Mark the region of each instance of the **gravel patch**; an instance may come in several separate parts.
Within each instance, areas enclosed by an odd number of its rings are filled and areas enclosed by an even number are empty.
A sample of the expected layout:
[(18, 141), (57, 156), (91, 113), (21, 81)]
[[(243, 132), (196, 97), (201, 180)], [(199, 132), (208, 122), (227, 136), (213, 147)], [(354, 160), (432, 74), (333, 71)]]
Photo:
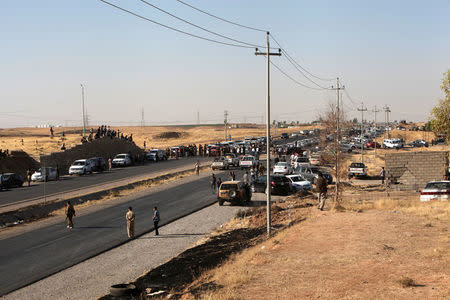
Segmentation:
[(109, 287), (114, 284), (132, 281), (141, 275), (162, 264), (182, 252), (187, 248), (202, 239), (213, 230), (233, 217), (240, 207), (224, 206), (220, 207), (215, 204), (160, 228), (160, 236), (155, 236), (153, 232), (149, 233), (112, 250), (92, 258), (21, 289), (4, 296), (3, 299), (95, 299), (109, 292)]

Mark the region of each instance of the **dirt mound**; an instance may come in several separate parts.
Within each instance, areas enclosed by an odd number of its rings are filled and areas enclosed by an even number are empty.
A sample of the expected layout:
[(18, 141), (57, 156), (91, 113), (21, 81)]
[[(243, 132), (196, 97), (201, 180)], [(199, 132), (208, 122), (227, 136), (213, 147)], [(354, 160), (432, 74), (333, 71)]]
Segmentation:
[(26, 173), (28, 169), (32, 171), (39, 169), (39, 163), (31, 157), (24, 151), (12, 151), (9, 156), (0, 158), (0, 172), (6, 173), (11, 172), (20, 174), (24, 178), (26, 177)]
[(155, 136), (154, 137), (154, 138), (163, 139), (177, 139), (179, 138), (188, 136), (188, 133), (186, 132), (181, 132), (172, 131), (168, 132), (164, 132)]

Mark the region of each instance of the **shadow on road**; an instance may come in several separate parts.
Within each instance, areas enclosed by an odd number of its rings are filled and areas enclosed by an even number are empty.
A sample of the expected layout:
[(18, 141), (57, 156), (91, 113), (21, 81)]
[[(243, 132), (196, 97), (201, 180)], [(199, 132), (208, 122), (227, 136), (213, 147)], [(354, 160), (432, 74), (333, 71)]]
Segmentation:
[(206, 233), (181, 233), (177, 234), (161, 234), (157, 236), (140, 237), (139, 239), (150, 239), (167, 238), (180, 238), (192, 236), (202, 236), (208, 234)]

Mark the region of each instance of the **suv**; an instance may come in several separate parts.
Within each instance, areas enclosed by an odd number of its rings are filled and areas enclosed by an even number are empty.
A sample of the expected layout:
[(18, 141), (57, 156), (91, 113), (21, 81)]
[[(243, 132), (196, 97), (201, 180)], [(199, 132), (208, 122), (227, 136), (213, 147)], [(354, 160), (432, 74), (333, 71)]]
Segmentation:
[(153, 150), (149, 150), (146, 154), (146, 158), (147, 160), (156, 162), (158, 161), (167, 160), (167, 158), (164, 153), (163, 150), (159, 149), (151, 149)]
[(74, 162), (73, 162), (69, 169), (69, 175), (73, 175), (76, 174), (80, 175), (84, 175), (88, 173), (92, 173), (93, 171), (94, 163), (92, 160), (88, 159), (81, 159)]
[(57, 173), (55, 169), (51, 167), (44, 167), (46, 168), (41, 168), (34, 172), (31, 176), (31, 181), (41, 181), (56, 180), (57, 178)]
[[(292, 185), (290, 180), (284, 175), (279, 174), (275, 174), (270, 176), (270, 190), (271, 194), (276, 195), (287, 195), (295, 191), (295, 189)], [(266, 185), (267, 175), (262, 175), (257, 178), (251, 185), (251, 190), (254, 192), (258, 192), (265, 193), (266, 189)]]
[(404, 145), (402, 140), (400, 139), (385, 139), (383, 142), (383, 147), (386, 148), (393, 148), (398, 149), (403, 148)]
[(288, 139), (289, 138), (289, 134), (287, 133), (281, 133), (281, 139)]
[(119, 166), (127, 166), (131, 165), (131, 157), (130, 155), (125, 153), (126, 154), (120, 154), (116, 155), (114, 159), (112, 161), (112, 166), (116, 167)]
[(218, 195), (217, 193), (218, 202), (221, 207), (226, 200), (232, 204), (236, 204), (238, 203), (243, 204), (250, 201), (252, 196), (249, 186), (245, 184), (241, 181), (226, 181), (221, 184), (218, 190)]
[(0, 175), (0, 183), (1, 189), (8, 189), (12, 187), (21, 187), (23, 184), (23, 178), (19, 174), (13, 173), (5, 173)]
[(242, 157), (239, 163), (239, 165), (241, 169), (248, 168), (256, 167), (258, 163), (255, 157), (250, 155), (247, 155)]
[(296, 169), (297, 173), (312, 183), (314, 183), (316, 178), (318, 177), (318, 172), (321, 172), (323, 176), (327, 181), (328, 184), (332, 184), (333, 178), (329, 173), (319, 169), (317, 166), (299, 166), (297, 170)]

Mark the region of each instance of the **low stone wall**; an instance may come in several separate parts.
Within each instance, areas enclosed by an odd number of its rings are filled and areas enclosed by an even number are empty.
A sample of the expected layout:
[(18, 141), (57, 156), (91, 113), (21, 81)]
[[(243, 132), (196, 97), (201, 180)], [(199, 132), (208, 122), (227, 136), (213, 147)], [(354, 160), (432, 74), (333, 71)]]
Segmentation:
[(57, 166), (61, 175), (68, 174), (68, 169), (73, 162), (78, 159), (85, 159), (93, 157), (102, 157), (106, 160), (111, 159), (116, 155), (122, 153), (129, 153), (135, 159), (144, 157), (144, 151), (132, 142), (122, 139), (105, 137), (87, 143), (78, 145), (64, 151), (51, 153), (50, 155), (45, 155), (40, 157), (41, 166), (50, 166), (56, 168)]
[(385, 158), (386, 178), (393, 177), (395, 184), (392, 185), (392, 188), (400, 190), (415, 190), (422, 189), (429, 181), (438, 180), (443, 180), (448, 170), (449, 152), (445, 151), (422, 151), (424, 152), (396, 153), (386, 153)]

